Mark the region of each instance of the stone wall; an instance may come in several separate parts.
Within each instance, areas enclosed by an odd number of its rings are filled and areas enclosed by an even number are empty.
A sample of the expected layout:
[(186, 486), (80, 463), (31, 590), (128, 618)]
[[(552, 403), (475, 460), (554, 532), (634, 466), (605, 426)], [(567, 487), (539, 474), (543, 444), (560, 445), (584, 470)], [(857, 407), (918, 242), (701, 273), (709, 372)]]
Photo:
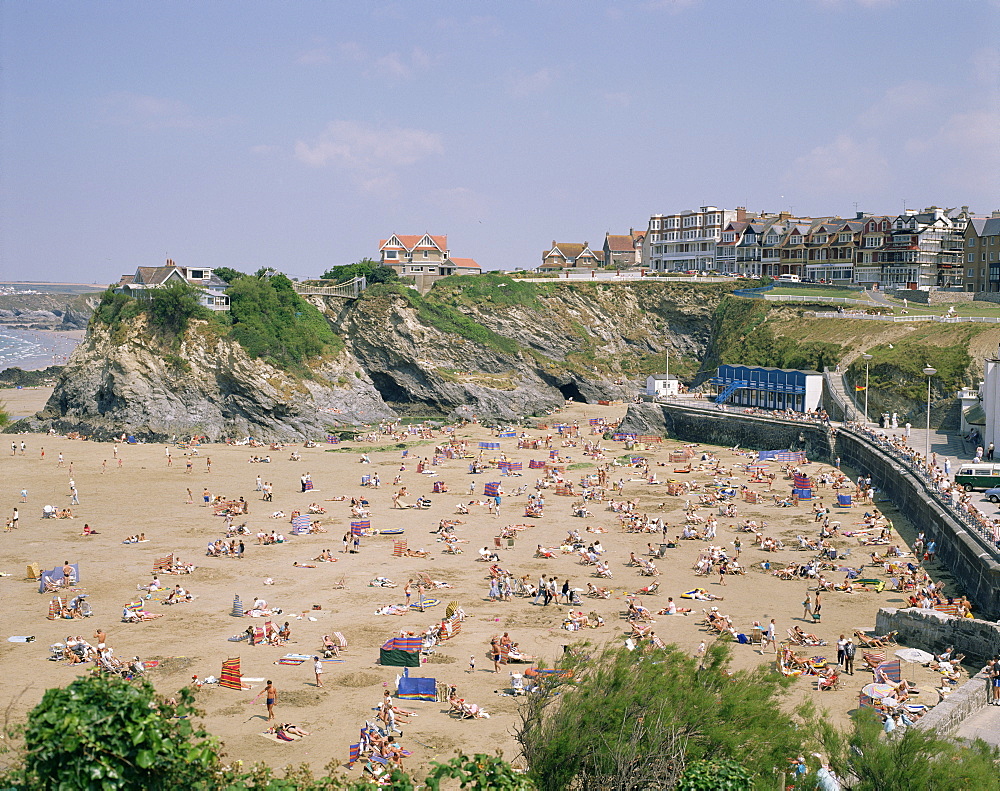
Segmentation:
[(961, 618), (935, 611), (916, 608), (900, 609), (882, 608), (877, 612), (875, 634), (885, 634), (891, 631), (898, 631), (898, 640), (905, 645), (922, 649), (935, 654), (941, 653), (949, 646), (954, 646), (957, 652), (965, 654), (968, 660), (978, 663), (985, 663), (987, 659), (1000, 653), (1000, 625), (989, 621), (979, 619)]
[(787, 449), (794, 450), (805, 450), (807, 457), (830, 462), (833, 458), (831, 442), (826, 427), (816, 423), (802, 423), (761, 416), (686, 406), (680, 402), (632, 404), (620, 426), (620, 430), (639, 434), (669, 436), (688, 442), (701, 442), (714, 445), (769, 450)]
[(836, 450), (844, 464), (862, 473), (871, 475), (877, 491), (892, 502), (908, 521), (938, 543), (937, 559), (945, 565), (972, 601), (976, 612), (992, 619), (1000, 617), (1000, 566), (994, 558), (997, 549), (956, 519), (948, 508), (929, 492), (922, 481), (915, 473), (862, 436), (842, 431), (837, 435)]
[(1000, 292), (976, 292), (973, 296), (973, 301), (982, 301), (994, 303), (1000, 303)]
[(988, 675), (986, 671), (982, 671), (954, 690), (916, 723), (918, 729), (937, 731), (939, 736), (948, 736), (960, 727), (963, 721), (986, 706), (990, 695)]
[[(958, 653), (965, 653), (967, 660), (983, 664), (989, 657), (1000, 653), (1000, 625), (977, 619), (960, 618), (933, 611), (912, 608), (908, 609), (881, 608), (876, 616), (876, 634), (882, 634), (897, 630), (900, 643), (937, 654), (942, 652), (949, 646), (954, 646)], [(917, 722), (917, 728), (936, 730), (941, 736), (946, 736), (958, 728), (963, 720), (985, 707), (989, 698), (988, 677), (982, 671), (955, 690)]]
[(971, 302), (975, 296), (972, 292), (956, 291), (928, 291), (901, 289), (888, 289), (883, 292), (897, 299), (907, 299), (908, 303), (933, 305), (944, 304)]

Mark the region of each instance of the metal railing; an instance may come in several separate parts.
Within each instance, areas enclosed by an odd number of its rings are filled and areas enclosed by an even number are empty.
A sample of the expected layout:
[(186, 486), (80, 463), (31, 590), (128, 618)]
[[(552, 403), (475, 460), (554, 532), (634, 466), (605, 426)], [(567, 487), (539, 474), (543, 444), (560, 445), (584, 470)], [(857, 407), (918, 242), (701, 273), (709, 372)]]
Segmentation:
[(859, 314), (819, 311), (815, 311), (810, 314), (817, 318), (835, 318), (890, 322), (902, 322), (929, 321), (941, 323), (1000, 323), (1000, 317), (971, 317), (924, 315), (907, 315), (903, 316)]
[(331, 286), (321, 286), (305, 283), (293, 282), (293, 287), (297, 294), (304, 295), (333, 296), (351, 299), (357, 299), (367, 287), (366, 277), (362, 275), (344, 283)]

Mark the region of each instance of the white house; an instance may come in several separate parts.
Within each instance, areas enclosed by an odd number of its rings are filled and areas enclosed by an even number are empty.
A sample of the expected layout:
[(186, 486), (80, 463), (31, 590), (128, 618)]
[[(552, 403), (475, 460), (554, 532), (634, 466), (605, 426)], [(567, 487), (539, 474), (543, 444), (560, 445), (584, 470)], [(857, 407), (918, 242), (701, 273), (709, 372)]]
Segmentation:
[(646, 394), (652, 396), (669, 397), (678, 395), (680, 391), (680, 382), (677, 377), (671, 374), (655, 374), (647, 377), (646, 384)]
[(214, 274), (211, 267), (187, 267), (177, 266), (173, 261), (168, 259), (165, 266), (155, 267), (138, 267), (134, 275), (123, 275), (115, 289), (116, 293), (123, 293), (136, 298), (148, 298), (150, 289), (160, 288), (174, 282), (186, 283), (198, 289), (200, 302), (203, 306), (215, 311), (229, 311), (231, 301), (225, 291), (229, 284)]

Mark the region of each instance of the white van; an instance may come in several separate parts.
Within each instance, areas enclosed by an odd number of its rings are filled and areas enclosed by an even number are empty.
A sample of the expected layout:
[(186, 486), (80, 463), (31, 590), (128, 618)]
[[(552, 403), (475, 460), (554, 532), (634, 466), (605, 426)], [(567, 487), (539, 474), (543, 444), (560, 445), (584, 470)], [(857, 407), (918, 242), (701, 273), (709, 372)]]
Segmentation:
[(785, 282), (798, 283), (802, 281), (798, 275), (791, 274), (783, 274), (778, 277), (778, 282)]

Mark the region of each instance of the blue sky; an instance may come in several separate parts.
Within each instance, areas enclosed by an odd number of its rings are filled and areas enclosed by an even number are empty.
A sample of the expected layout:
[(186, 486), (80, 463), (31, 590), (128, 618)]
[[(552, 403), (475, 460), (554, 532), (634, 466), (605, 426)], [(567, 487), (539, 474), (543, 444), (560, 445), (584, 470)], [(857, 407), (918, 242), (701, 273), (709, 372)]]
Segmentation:
[(857, 209), (890, 213), (909, 207), (969, 205), (980, 214), (1000, 208), (1000, 5), (995, 0), (940, 2), (873, 0), (574, 2), (194, 2), (31, 2), (0, 4), (0, 277), (108, 283), (139, 265), (159, 265), (167, 256), (189, 265), (271, 266), (295, 276), (317, 275), (329, 266), (377, 255), (378, 240), (392, 233), (446, 233), (454, 256), (475, 258), (487, 268), (533, 267), (552, 240), (602, 242), (604, 233), (645, 227), (650, 214), (705, 205), (849, 216)]

